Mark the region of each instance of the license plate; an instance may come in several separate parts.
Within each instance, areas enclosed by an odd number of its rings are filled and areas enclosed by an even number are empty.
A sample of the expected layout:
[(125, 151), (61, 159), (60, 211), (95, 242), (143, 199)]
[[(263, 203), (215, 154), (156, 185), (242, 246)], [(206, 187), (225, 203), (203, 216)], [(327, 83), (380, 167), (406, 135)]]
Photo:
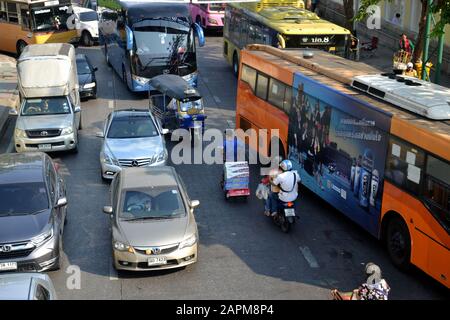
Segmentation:
[(284, 210), (285, 214), (286, 217), (290, 217), (295, 216), (295, 209), (286, 209)]
[(6, 262), (4, 263), (0, 263), (0, 271), (12, 270), (16, 270), (17, 268), (17, 262)]
[(51, 149), (51, 144), (39, 144), (38, 147), (38, 149)]
[(167, 264), (167, 258), (165, 257), (153, 257), (148, 259), (148, 266), (163, 265)]

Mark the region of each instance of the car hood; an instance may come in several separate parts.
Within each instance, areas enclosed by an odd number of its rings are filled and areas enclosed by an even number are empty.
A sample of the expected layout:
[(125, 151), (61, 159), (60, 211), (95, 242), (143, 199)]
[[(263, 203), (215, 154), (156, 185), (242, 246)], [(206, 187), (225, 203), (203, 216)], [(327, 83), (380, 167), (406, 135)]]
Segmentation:
[(20, 116), (17, 121), (16, 127), (23, 130), (44, 129), (59, 129), (67, 127), (72, 126), (72, 122), (73, 116), (72, 114), (60, 114), (56, 115), (47, 115), (25, 116)]
[(170, 219), (156, 220), (126, 221), (120, 221), (119, 224), (120, 230), (122, 234), (127, 240), (129, 245), (136, 247), (143, 246), (160, 246), (174, 244), (181, 242), (184, 238), (188, 222), (187, 216), (185, 217)]
[(87, 74), (78, 74), (78, 79), (80, 88), (82, 88), (85, 84), (93, 82), (93, 79), (91, 74), (89, 73), (85, 73)]
[(164, 147), (161, 136), (154, 137), (139, 138), (123, 139), (105, 139), (105, 149), (109, 149), (109, 150), (113, 155), (116, 159), (134, 159), (149, 158), (163, 151)]
[(46, 227), (49, 223), (51, 214), (51, 209), (48, 209), (40, 213), (28, 215), (10, 216), (0, 216), (0, 243), (7, 243), (23, 241), (29, 240), (34, 237), (42, 233)]

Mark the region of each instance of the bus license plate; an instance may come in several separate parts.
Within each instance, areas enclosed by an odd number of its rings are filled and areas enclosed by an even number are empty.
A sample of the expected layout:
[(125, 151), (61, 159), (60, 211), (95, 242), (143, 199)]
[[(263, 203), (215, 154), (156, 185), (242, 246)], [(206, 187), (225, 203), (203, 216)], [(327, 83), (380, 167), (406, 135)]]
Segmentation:
[(167, 258), (165, 257), (153, 257), (148, 259), (148, 266), (163, 265), (167, 264)]
[(3, 263), (0, 263), (0, 271), (15, 270), (17, 269), (17, 262), (7, 262)]
[(51, 149), (51, 144), (39, 144), (38, 147), (38, 149), (42, 150), (43, 149)]
[(285, 209), (285, 216), (287, 217), (291, 217), (295, 216), (295, 210), (293, 209)]

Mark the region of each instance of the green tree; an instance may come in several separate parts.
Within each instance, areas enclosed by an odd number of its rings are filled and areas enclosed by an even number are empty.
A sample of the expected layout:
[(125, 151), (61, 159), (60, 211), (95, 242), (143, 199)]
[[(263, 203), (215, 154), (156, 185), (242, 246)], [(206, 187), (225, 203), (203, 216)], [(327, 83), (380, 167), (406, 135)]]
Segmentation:
[[(435, 14), (439, 14), (440, 18), (432, 30), (431, 37), (437, 37), (444, 32), (445, 25), (450, 23), (450, 0), (436, 0), (432, 1), (431, 8), (427, 8), (427, 0), (420, 0), (422, 4), (421, 15), (419, 22), (419, 30), (415, 45), (413, 60), (415, 62), (421, 59), (424, 48), (424, 40), (427, 14), (429, 9)], [(360, 6), (357, 13), (352, 19), (356, 21), (360, 21), (371, 15), (371, 12), (367, 10), (370, 6), (379, 4), (382, 0), (361, 0)], [(351, 2), (352, 12), (353, 10), (353, 0), (347, 1), (343, 0), (345, 6), (345, 2)], [(390, 2), (393, 0), (384, 0)], [(350, 16), (346, 16), (348, 20)]]

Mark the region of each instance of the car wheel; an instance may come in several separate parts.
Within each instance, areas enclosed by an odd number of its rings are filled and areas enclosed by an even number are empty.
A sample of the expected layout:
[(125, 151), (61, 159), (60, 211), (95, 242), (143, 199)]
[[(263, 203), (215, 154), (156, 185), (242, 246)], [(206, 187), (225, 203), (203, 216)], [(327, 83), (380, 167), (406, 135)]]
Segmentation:
[(82, 42), (84, 46), (92, 46), (93, 44), (93, 40), (89, 32), (87, 31), (83, 31), (82, 36)]
[(18, 57), (20, 56), (23, 50), (27, 45), (27, 43), (22, 40), (21, 40), (17, 42), (16, 48), (16, 52)]
[(239, 64), (237, 56), (237, 54), (238, 53), (234, 52), (233, 57), (233, 72), (236, 78), (237, 76), (238, 78), (239, 68)]
[(387, 250), (392, 261), (394, 265), (400, 269), (404, 270), (408, 268), (410, 264), (411, 243), (408, 229), (405, 223), (401, 218), (395, 217), (389, 221), (389, 225), (387, 227), (386, 240)]

